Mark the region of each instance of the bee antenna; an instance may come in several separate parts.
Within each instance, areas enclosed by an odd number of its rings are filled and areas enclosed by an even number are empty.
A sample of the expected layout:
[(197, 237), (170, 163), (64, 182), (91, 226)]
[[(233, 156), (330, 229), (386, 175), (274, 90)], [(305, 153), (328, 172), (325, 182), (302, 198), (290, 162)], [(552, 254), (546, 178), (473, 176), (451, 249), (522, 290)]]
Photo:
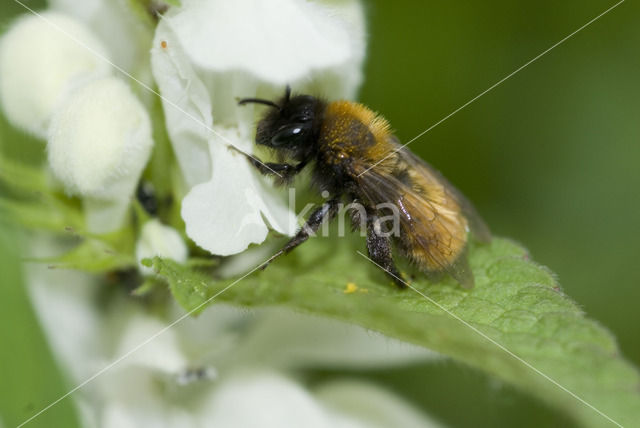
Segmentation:
[(281, 107), (272, 101), (263, 99), (255, 98), (245, 98), (238, 101), (239, 106), (240, 105), (244, 105), (250, 103), (262, 104), (265, 105), (281, 110)]

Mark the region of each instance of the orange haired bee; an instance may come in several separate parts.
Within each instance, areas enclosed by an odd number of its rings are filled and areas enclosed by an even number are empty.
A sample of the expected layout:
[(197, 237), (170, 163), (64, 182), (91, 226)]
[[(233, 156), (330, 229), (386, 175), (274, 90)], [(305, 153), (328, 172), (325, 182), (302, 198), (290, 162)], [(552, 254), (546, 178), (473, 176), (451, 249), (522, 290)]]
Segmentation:
[[(248, 159), (263, 175), (278, 174), (285, 183), (312, 163), (312, 182), (317, 191), (328, 192), (330, 199), (311, 214), (306, 223), (298, 232), (270, 261), (290, 251), (308, 239), (325, 221), (329, 221), (337, 214), (340, 201), (360, 203), (366, 209), (367, 245), (370, 258), (384, 268), (393, 281), (403, 288), (405, 284), (393, 261), (392, 242), (408, 258), (422, 270), (428, 273), (447, 272), (463, 286), (469, 288), (475, 284), (466, 256), (469, 230), (481, 241), (490, 241), (490, 232), (473, 207), (441, 174), (401, 145), (391, 131), (387, 121), (363, 105), (348, 101), (327, 102), (309, 95), (292, 95), (288, 86), (285, 95), (277, 102), (254, 98), (241, 99), (238, 104), (257, 103), (271, 107), (257, 124), (256, 143), (275, 149), (280, 163), (263, 163), (250, 155)], [(400, 232), (393, 237), (383, 231), (390, 225), (379, 220), (388, 217), (390, 210), (397, 214)], [(351, 218), (354, 224), (363, 219)], [(284, 163), (285, 159), (296, 164)]]

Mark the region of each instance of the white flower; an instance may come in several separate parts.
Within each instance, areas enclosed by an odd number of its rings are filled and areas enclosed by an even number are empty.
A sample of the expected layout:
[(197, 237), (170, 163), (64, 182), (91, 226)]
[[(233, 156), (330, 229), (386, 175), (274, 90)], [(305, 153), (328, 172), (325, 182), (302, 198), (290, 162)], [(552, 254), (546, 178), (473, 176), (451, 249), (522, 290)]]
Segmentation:
[[(379, 387), (373, 387), (369, 382), (352, 380), (337, 380), (322, 385), (314, 391), (317, 398), (326, 406), (348, 420), (356, 426), (375, 428), (390, 428), (394, 427), (413, 428), (436, 428), (442, 425), (430, 419), (389, 391)], [(352, 426), (350, 425), (336, 425), (340, 426)]]
[[(428, 427), (437, 425), (394, 395), (369, 383), (340, 380), (320, 384), (312, 391), (292, 375), (301, 369), (341, 367), (368, 368), (404, 364), (435, 358), (429, 351), (367, 331), (360, 327), (322, 318), (312, 317), (277, 308), (248, 311), (217, 304), (195, 318), (188, 318), (159, 335), (165, 326), (182, 315), (183, 311), (175, 308), (164, 317), (142, 312), (139, 304), (123, 295), (115, 296), (102, 311), (95, 311), (94, 303), (102, 285), (77, 272), (48, 270), (43, 265), (30, 270), (30, 289), (36, 309), (56, 355), (75, 383), (82, 382), (132, 349), (138, 349), (72, 395), (81, 410), (83, 426), (116, 427), (227, 427), (231, 426), (290, 427)], [(151, 336), (157, 336), (141, 347)]]
[(278, 232), (291, 235), (297, 226), (293, 214), (276, 194), (266, 188), (270, 185), (251, 168), (243, 157), (227, 148), (232, 145), (247, 153), (253, 152), (255, 117), (254, 106), (237, 107), (237, 98), (258, 96), (269, 98), (280, 97), (287, 82), (297, 91), (310, 92), (330, 98), (353, 97), (361, 79), (361, 64), (364, 57), (364, 21), (360, 2), (310, 2), (299, 0), (279, 0), (266, 3), (258, 0), (242, 0), (231, 2), (220, 0), (184, 0), (182, 8), (172, 8), (157, 27), (152, 54), (152, 70), (163, 97), (168, 131), (189, 192), (182, 202), (182, 213), (188, 236), (201, 247), (215, 254), (228, 255), (240, 252), (253, 243), (261, 243), (267, 236), (269, 226)]
[(110, 65), (96, 56), (93, 52), (106, 57), (106, 49), (84, 24), (60, 13), (44, 12), (42, 18), (32, 15), (26, 15), (15, 21), (0, 42), (0, 101), (7, 117), (14, 124), (42, 138), (46, 136), (50, 119), (56, 107), (70, 92), (92, 80), (110, 75), (111, 69)]
[[(185, 221), (187, 235), (198, 245), (214, 254), (229, 255), (244, 251), (250, 243), (260, 243), (266, 238), (268, 231), (265, 221), (278, 232), (292, 234), (297, 226), (292, 212), (288, 210), (274, 190), (257, 176), (245, 158), (236, 153), (230, 153), (217, 136), (210, 139), (209, 150), (212, 167), (212, 174), (209, 181), (194, 186), (182, 202), (182, 216)], [(221, 136), (238, 138), (237, 130), (217, 128)]]
[(143, 225), (140, 236), (136, 245), (136, 258), (139, 263), (139, 269), (145, 275), (151, 275), (155, 272), (151, 268), (144, 266), (139, 262), (143, 259), (158, 256), (171, 259), (181, 263), (186, 262), (188, 255), (188, 249), (178, 231), (171, 227), (164, 225), (157, 219), (151, 219)]
[(202, 426), (219, 427), (269, 427), (348, 428), (427, 428), (439, 426), (389, 392), (364, 381), (331, 381), (323, 385), (318, 392), (312, 393), (293, 380), (274, 372), (266, 371), (237, 374), (222, 383), (213, 393), (201, 420)]
[[(346, 91), (328, 87), (315, 87), (316, 91), (334, 91), (326, 96), (354, 96), (361, 77), (359, 63), (364, 57), (364, 21), (360, 2), (351, 0), (336, 2), (314, 2), (298, 0), (272, 0), (268, 2), (257, 0), (243, 0), (232, 2), (220, 0), (184, 0), (182, 9), (166, 19), (170, 28), (174, 31), (190, 60), (201, 70), (211, 73), (228, 73), (235, 70), (237, 74), (250, 74), (257, 85), (265, 84), (275, 89), (290, 84), (297, 88), (300, 84), (307, 86), (314, 76), (334, 72), (340, 73), (342, 77), (357, 80), (350, 82)], [(242, 78), (228, 76), (228, 81), (213, 82), (213, 86), (232, 82)], [(220, 106), (221, 100), (214, 99), (214, 104)], [(236, 94), (222, 93), (225, 98)], [(218, 98), (220, 94), (212, 93), (213, 97)]]
[(125, 83), (117, 78), (110, 77), (90, 83), (77, 90), (55, 111), (51, 123), (48, 142), (48, 159), (53, 172), (69, 192), (84, 197), (88, 229), (93, 232), (102, 233), (114, 230), (121, 226), (127, 209), (143, 169), (147, 162), (152, 145), (151, 126), (147, 112)]

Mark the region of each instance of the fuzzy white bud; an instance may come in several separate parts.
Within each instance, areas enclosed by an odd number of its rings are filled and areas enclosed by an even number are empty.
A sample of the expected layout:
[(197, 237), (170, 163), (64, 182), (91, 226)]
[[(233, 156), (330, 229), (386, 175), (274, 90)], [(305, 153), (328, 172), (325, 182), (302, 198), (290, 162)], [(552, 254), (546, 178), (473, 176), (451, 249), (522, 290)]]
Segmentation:
[[(171, 259), (178, 262), (183, 263), (187, 260), (188, 255), (188, 251), (187, 247), (179, 233), (172, 227), (164, 225), (156, 219), (152, 219), (143, 225), (140, 237), (136, 245), (136, 258), (139, 262), (143, 259), (158, 256)], [(139, 263), (139, 267), (141, 272), (146, 275), (152, 275), (154, 270)]]
[(70, 92), (94, 79), (107, 76), (111, 71), (111, 66), (97, 55), (107, 56), (106, 50), (102, 44), (85, 25), (63, 14), (45, 11), (40, 17), (33, 15), (26, 15), (15, 21), (0, 42), (0, 103), (8, 119), (14, 124), (41, 138), (45, 138), (51, 115), (56, 107)]
[[(52, 117), (48, 145), (48, 159), (54, 175), (62, 182), (69, 193), (85, 197), (89, 230), (99, 233), (113, 230), (120, 226), (126, 209), (149, 157), (152, 146), (151, 122), (146, 110), (123, 81), (110, 77), (91, 83), (77, 90), (56, 111)], [(106, 214), (110, 206), (114, 210)]]

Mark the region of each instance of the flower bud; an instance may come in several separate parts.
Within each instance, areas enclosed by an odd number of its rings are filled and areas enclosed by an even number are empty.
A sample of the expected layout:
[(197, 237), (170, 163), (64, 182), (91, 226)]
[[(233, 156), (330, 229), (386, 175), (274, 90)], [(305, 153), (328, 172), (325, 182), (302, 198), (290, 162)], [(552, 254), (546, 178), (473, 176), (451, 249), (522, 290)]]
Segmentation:
[(127, 207), (149, 157), (152, 146), (151, 123), (147, 112), (125, 83), (117, 78), (109, 77), (89, 84), (77, 90), (57, 110), (52, 117), (48, 143), (48, 159), (54, 175), (62, 182), (69, 193), (85, 197), (85, 206), (89, 231), (99, 233), (115, 230), (121, 225)]
[(0, 103), (8, 119), (14, 124), (39, 137), (46, 137), (48, 125), (54, 109), (70, 92), (92, 80), (109, 75), (112, 67), (97, 55), (106, 56), (106, 51), (102, 44), (85, 25), (61, 13), (44, 12), (40, 17), (33, 15), (26, 15), (16, 21), (0, 41)]
[[(164, 225), (156, 219), (152, 219), (144, 224), (140, 237), (136, 245), (136, 258), (139, 262), (143, 259), (158, 256), (176, 261), (182, 263), (186, 262), (188, 255), (188, 251), (187, 247), (179, 233), (172, 227)], [(155, 272), (150, 268), (139, 264), (140, 271), (146, 275), (151, 275)]]

